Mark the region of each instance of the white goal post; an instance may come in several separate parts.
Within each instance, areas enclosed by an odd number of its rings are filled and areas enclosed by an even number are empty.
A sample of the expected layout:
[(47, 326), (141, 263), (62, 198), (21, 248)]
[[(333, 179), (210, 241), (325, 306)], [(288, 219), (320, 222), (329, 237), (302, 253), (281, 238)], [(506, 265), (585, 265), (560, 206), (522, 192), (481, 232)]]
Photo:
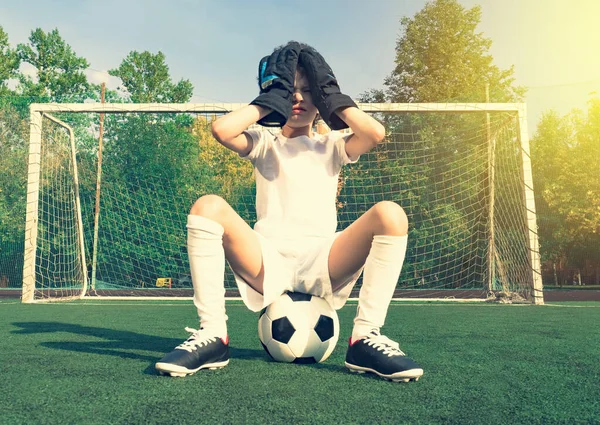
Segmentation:
[[(191, 284), (186, 273), (185, 253), (175, 258), (170, 255), (183, 250), (180, 237), (186, 230), (174, 213), (186, 214), (190, 199), (181, 200), (181, 194), (162, 183), (172, 177), (179, 152), (165, 162), (167, 169), (164, 174), (158, 164), (133, 187), (132, 168), (126, 164), (128, 146), (158, 146), (154, 152), (169, 152), (162, 146), (175, 136), (187, 140), (187, 154), (204, 161), (203, 173), (197, 172), (203, 184), (210, 188), (213, 180), (222, 182), (214, 188), (232, 194), (248, 213), (246, 220), (252, 221), (253, 203), (245, 187), (239, 190), (218, 171), (219, 166), (242, 167), (207, 142), (206, 127), (210, 120), (247, 104), (160, 104), (102, 103), (60, 104), (31, 104), (30, 109), (30, 142), (22, 302), (31, 302), (114, 296), (139, 297), (190, 297)], [(387, 141), (341, 174), (338, 198), (338, 215), (341, 229), (380, 199), (394, 200), (406, 209), (411, 225), (409, 251), (395, 297), (524, 301), (543, 305), (543, 296), (526, 111), (524, 103), (402, 103), (358, 104), (386, 125)], [(97, 158), (102, 156), (102, 150), (88, 142), (99, 132), (91, 122), (73, 124), (68, 116), (97, 117), (99, 113), (114, 116), (107, 148), (120, 167), (113, 165), (113, 175), (124, 179), (112, 188), (109, 176), (106, 192), (96, 199), (91, 191), (100, 175)], [(114, 220), (101, 233), (105, 239), (100, 243), (102, 267), (96, 265), (98, 229), (92, 217), (100, 211), (100, 222)], [(158, 236), (145, 235), (143, 229), (134, 241), (127, 240), (140, 220), (145, 220), (148, 233), (161, 226)], [(155, 132), (142, 139), (139, 128), (151, 128)], [(184, 123), (173, 121), (175, 115), (190, 118)]]

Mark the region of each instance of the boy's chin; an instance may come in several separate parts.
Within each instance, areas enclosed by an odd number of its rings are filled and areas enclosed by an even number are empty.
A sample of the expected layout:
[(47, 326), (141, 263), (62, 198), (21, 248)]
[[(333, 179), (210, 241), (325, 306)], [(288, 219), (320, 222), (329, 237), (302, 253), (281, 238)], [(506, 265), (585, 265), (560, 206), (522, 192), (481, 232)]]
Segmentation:
[(292, 118), (293, 119), (289, 119), (286, 123), (286, 126), (290, 127), (294, 129), (301, 129), (307, 127), (311, 127), (312, 125), (312, 121), (301, 120), (297, 120)]
[(297, 129), (306, 127), (310, 127), (310, 123), (302, 122), (302, 123), (300, 122), (288, 121), (285, 125), (292, 128)]

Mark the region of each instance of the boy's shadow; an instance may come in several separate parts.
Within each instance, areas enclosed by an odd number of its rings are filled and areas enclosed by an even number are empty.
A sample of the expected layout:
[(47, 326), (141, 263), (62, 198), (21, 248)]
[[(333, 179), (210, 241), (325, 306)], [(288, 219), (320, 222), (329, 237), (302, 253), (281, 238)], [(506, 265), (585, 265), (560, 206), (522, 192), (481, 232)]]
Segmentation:
[[(97, 338), (97, 341), (50, 341), (40, 342), (41, 346), (54, 349), (77, 352), (116, 356), (122, 358), (134, 359), (147, 361), (151, 363), (144, 372), (148, 374), (157, 374), (153, 365), (165, 354), (181, 343), (183, 339), (168, 338), (152, 335), (148, 335), (135, 332), (57, 322), (15, 322), (12, 324), (20, 329), (11, 332), (18, 334), (68, 333)], [(230, 344), (230, 351), (231, 357), (244, 360), (255, 359), (262, 359), (269, 362), (268, 356), (264, 350), (232, 347)], [(146, 351), (151, 353), (145, 354), (139, 353), (138, 351)]]

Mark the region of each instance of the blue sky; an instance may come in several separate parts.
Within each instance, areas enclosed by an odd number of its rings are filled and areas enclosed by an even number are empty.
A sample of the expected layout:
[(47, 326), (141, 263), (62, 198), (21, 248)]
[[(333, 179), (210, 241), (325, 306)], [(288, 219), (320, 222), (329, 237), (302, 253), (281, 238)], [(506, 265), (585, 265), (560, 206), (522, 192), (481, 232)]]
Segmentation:
[[(168, 1), (144, 0), (34, 0), (22, 1), (0, 0), (0, 24), (8, 35), (11, 46), (26, 42), (32, 30), (39, 27), (46, 31), (56, 28), (77, 54), (90, 62), (89, 78), (95, 82), (105, 81), (114, 88), (119, 82), (105, 72), (117, 67), (131, 50), (165, 53), (173, 80), (189, 79), (195, 87), (192, 102), (249, 102), (256, 94), (256, 71), (258, 60), (276, 46), (293, 39), (311, 44), (323, 54), (335, 71), (343, 91), (354, 97), (371, 88), (382, 88), (384, 79), (393, 69), (396, 40), (400, 33), (400, 19), (404, 16), (411, 17), (424, 6), (425, 0), (172, 0)], [(530, 88), (526, 99), (531, 135), (543, 111), (554, 109), (563, 114), (574, 108), (585, 108), (592, 91), (600, 95), (600, 0), (458, 0), (466, 8), (481, 5), (482, 19), (478, 30), (493, 41), (490, 51), (496, 65), (503, 69), (515, 65), (516, 84)]]

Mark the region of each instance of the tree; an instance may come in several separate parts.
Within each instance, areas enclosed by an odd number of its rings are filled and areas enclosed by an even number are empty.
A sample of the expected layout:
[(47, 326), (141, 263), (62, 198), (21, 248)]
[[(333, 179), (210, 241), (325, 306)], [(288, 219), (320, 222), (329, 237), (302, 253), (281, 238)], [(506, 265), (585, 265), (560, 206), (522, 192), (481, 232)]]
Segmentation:
[(380, 89), (370, 89), (365, 92), (361, 93), (358, 98), (359, 102), (366, 103), (384, 103), (386, 100), (386, 96), (384, 91)]
[(8, 81), (17, 77), (20, 63), (16, 50), (10, 48), (7, 35), (0, 25), (0, 178), (0, 287), (17, 286), (22, 279), (23, 250), (22, 246), (25, 223), (24, 219), (26, 206), (26, 185), (27, 171), (26, 167), (27, 149), (25, 142), (28, 133), (27, 124), (17, 113), (12, 106), (16, 99), (13, 91), (8, 86)]
[(536, 204), (542, 260), (557, 264), (561, 270), (565, 264), (580, 270), (589, 262), (600, 268), (600, 177), (597, 172), (600, 167), (600, 98), (590, 99), (587, 115), (576, 109), (561, 118), (554, 110), (544, 114), (531, 141), (532, 161)]
[(199, 160), (211, 171), (210, 178), (212, 192), (221, 196), (229, 203), (240, 216), (249, 222), (256, 219), (255, 204), (254, 205), (255, 186), (253, 174), (253, 168), (249, 161), (243, 159), (217, 142), (212, 135), (211, 128), (211, 121), (203, 117), (197, 117), (192, 128), (192, 133), (196, 138), (200, 149)]
[[(105, 214), (101, 224), (100, 236), (118, 239), (119, 243), (112, 246), (110, 252), (99, 253), (98, 264), (107, 264), (98, 268), (98, 278), (107, 281), (115, 279), (136, 282), (145, 273), (155, 277), (176, 275), (183, 268), (181, 251), (185, 246), (185, 232), (180, 232), (192, 202), (212, 183), (206, 165), (199, 161), (199, 146), (191, 128), (193, 118), (187, 114), (108, 114), (105, 121), (102, 190), (101, 200), (103, 211), (121, 211), (121, 214)], [(124, 84), (119, 90), (122, 100), (134, 102), (187, 102), (191, 98), (193, 87), (187, 79), (176, 84), (172, 83), (163, 53), (135, 52), (130, 53), (117, 69), (110, 70), (109, 74), (119, 77)], [(110, 264), (116, 261), (123, 262), (123, 270), (113, 271)], [(139, 242), (139, 240), (161, 240), (159, 245)], [(89, 185), (88, 192), (93, 200), (93, 186)]]
[(7, 86), (7, 81), (18, 76), (18, 71), (20, 64), (20, 60), (16, 50), (10, 48), (8, 41), (8, 36), (4, 31), (0, 25), (0, 102), (2, 102), (2, 98), (13, 93)]
[[(185, 149), (196, 149), (189, 129), (194, 121), (191, 117), (183, 114), (152, 114), (147, 113), (109, 116), (106, 121), (106, 153), (113, 158), (115, 166), (125, 175), (134, 175), (140, 178), (162, 176), (173, 182), (177, 182), (185, 167), (189, 152)], [(117, 69), (110, 70), (109, 74), (121, 78), (124, 87), (119, 89), (134, 103), (160, 102), (164, 103), (179, 102), (188, 102), (192, 95), (193, 87), (188, 80), (182, 80), (176, 84), (172, 83), (163, 53), (159, 52), (155, 55), (147, 51), (140, 53), (132, 51)]]
[(553, 180), (559, 176), (569, 153), (567, 142), (571, 137), (572, 130), (570, 120), (561, 118), (554, 110), (544, 113), (539, 123), (535, 134), (531, 141), (531, 148), (533, 175), (533, 179), (539, 236), (541, 248), (541, 258), (542, 262), (550, 261), (554, 263), (559, 262), (566, 252), (566, 248), (571, 241), (566, 240), (563, 230), (565, 218), (555, 209), (551, 209), (544, 194), (553, 184)]
[(4, 104), (0, 110), (0, 249), (0, 287), (5, 287), (9, 285), (15, 287), (22, 281), (23, 255), (23, 246), (25, 226), (26, 203), (27, 163), (27, 146), (25, 140), (27, 140), (28, 128), (27, 122), (19, 117), (16, 111), (9, 105)]
[[(185, 246), (185, 219), (191, 205), (202, 194), (209, 192), (206, 188), (212, 184), (211, 171), (199, 159), (199, 146), (189, 127), (183, 127), (174, 119), (154, 120), (147, 114), (133, 114), (122, 121), (107, 120), (104, 149), (101, 197), (102, 212), (100, 226), (100, 238), (111, 242), (100, 243), (111, 248), (98, 256), (98, 274), (99, 279), (107, 281), (113, 280), (135, 282), (145, 273), (152, 275), (152, 279), (173, 275), (183, 268), (181, 251)], [(94, 184), (87, 184), (82, 192), (89, 200), (94, 200), (95, 192)], [(87, 214), (88, 228), (93, 228), (93, 214)], [(110, 266), (117, 261), (123, 269), (115, 270)], [(151, 241), (159, 241), (159, 243), (146, 243)]]
[(401, 37), (397, 40), (396, 51), (395, 68), (385, 81), (388, 99), (395, 102), (485, 102), (485, 85), (490, 84), (490, 102), (513, 102), (522, 100), (525, 90), (521, 87), (514, 87), (513, 66), (507, 70), (501, 70), (492, 64), (493, 58), (488, 52), (492, 42), (475, 31), (480, 21), (481, 9), (479, 5), (467, 10), (455, 0), (435, 0), (427, 3), (425, 7), (412, 18), (401, 18)]
[(30, 64), (36, 68), (37, 74), (36, 82), (31, 76), (20, 75), (20, 90), (22, 95), (42, 98), (47, 101), (62, 102), (82, 102), (89, 98), (97, 98), (94, 92), (95, 88), (88, 83), (84, 71), (89, 65), (86, 59), (77, 56), (70, 46), (63, 40), (56, 28), (48, 33), (39, 28), (31, 32), (29, 39), (29, 44), (19, 44), (17, 48), (18, 56), (22, 62)]
[(18, 117), (16, 111), (9, 107), (5, 107), (0, 110), (0, 158), (3, 158), (0, 162), (0, 236), (3, 240), (14, 242), (21, 240), (25, 222), (26, 192), (25, 188), (27, 179), (27, 146), (26, 142), (28, 133), (27, 123)]
[(193, 86), (189, 80), (181, 80), (176, 84), (172, 83), (169, 73), (169, 69), (165, 61), (165, 55), (159, 51), (156, 55), (146, 51), (140, 53), (133, 50), (122, 62), (119, 68), (110, 70), (108, 74), (121, 78), (124, 88), (120, 89), (134, 103), (147, 103), (151, 102), (172, 103), (184, 103), (189, 101), (193, 93)]
[[(385, 144), (385, 168), (381, 168), (381, 160), (375, 161), (362, 171), (371, 176), (363, 185), (377, 187), (377, 179), (389, 180), (400, 187), (399, 200), (408, 213), (412, 234), (417, 236), (407, 255), (423, 262), (414, 273), (414, 279), (423, 277), (423, 283), (428, 285), (427, 279), (448, 279), (449, 288), (464, 276), (463, 271), (453, 270), (447, 264), (460, 264), (463, 260), (471, 264), (485, 257), (490, 244), (485, 236), (488, 232), (489, 209), (485, 200), (489, 198), (491, 191), (486, 147), (485, 114), (387, 114), (382, 117), (388, 133)], [(396, 45), (395, 67), (384, 82), (385, 90), (371, 89), (360, 96), (361, 101), (376, 102), (388, 101), (403, 103), (426, 102), (485, 102), (488, 85), (490, 102), (514, 102), (522, 100), (524, 88), (514, 87), (513, 67), (502, 71), (492, 63), (493, 59), (489, 52), (491, 41), (476, 31), (482, 13), (479, 6), (467, 10), (455, 0), (432, 0), (413, 17), (401, 19), (401, 32)], [(477, 280), (485, 279), (484, 272), (478, 277), (464, 277), (469, 283), (478, 284)], [(502, 229), (503, 234), (515, 234), (521, 229)], [(412, 158), (410, 151), (420, 153)], [(411, 134), (407, 141), (403, 141), (406, 134)], [(469, 259), (469, 255), (476, 256), (476, 260)], [(482, 263), (475, 265), (485, 270)], [(476, 222), (471, 217), (480, 217)]]

